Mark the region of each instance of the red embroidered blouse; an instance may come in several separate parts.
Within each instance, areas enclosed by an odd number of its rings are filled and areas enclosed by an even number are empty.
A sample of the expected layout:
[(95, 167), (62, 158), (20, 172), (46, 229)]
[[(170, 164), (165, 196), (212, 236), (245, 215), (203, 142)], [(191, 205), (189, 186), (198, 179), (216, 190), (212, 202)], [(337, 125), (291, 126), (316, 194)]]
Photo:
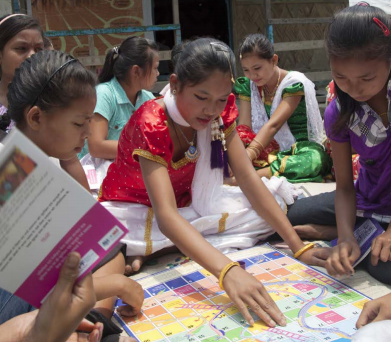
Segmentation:
[[(191, 200), (191, 184), (193, 179), (196, 163), (189, 162), (185, 157), (176, 162), (172, 160), (174, 146), (169, 134), (169, 130), (166, 124), (167, 118), (166, 114), (162, 107), (154, 99), (144, 103), (132, 116), (122, 131), (119, 141), (117, 158), (110, 166), (101, 187), (99, 197), (99, 201), (122, 201), (142, 204), (151, 207), (151, 205), (143, 179), (141, 169), (138, 160), (139, 156), (155, 161), (167, 167), (169, 175), (174, 191), (178, 208), (187, 206)], [(228, 99), (227, 104), (221, 116), (225, 126), (226, 137), (236, 129), (235, 121), (238, 115), (238, 111), (235, 102), (235, 97), (232, 93)]]

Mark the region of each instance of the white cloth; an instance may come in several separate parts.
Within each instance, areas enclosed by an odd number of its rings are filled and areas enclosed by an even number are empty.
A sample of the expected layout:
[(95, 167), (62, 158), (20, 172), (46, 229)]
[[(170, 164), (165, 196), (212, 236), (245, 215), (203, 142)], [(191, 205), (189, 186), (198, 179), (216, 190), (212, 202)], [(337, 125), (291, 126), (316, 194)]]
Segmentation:
[[(229, 211), (224, 223), (224, 213), (228, 212), (223, 208), (221, 213), (205, 215), (200, 215), (193, 206), (178, 209), (178, 213), (197, 229), (211, 245), (225, 253), (234, 248), (245, 249), (253, 246), (260, 240), (264, 240), (275, 232), (270, 225), (254, 211), (248, 201), (242, 193), (239, 187), (222, 186), (222, 194), (233, 201), (238, 198), (237, 208)], [(127, 255), (133, 256), (150, 254), (165, 248), (173, 246), (172, 242), (162, 234), (157, 224), (155, 216), (149, 218), (150, 208), (140, 204), (113, 201), (100, 203), (107, 209), (131, 231), (120, 241), (127, 245)], [(265, 178), (262, 180), (272, 193), (282, 210), (286, 211), (286, 204), (293, 204), (293, 199), (297, 194), (292, 185), (283, 178), (272, 177), (271, 181)]]
[(352, 337), (352, 342), (391, 342), (391, 319), (382, 321), (371, 323), (359, 329), (357, 333)]
[[(273, 100), (270, 112), (270, 118), (282, 101), (282, 92), (284, 89), (297, 83), (302, 83), (304, 87), (304, 93), (306, 106), (308, 139), (321, 145), (323, 136), (323, 126), (318, 104), (316, 98), (315, 86), (304, 74), (294, 71), (290, 71), (284, 78), (278, 88)], [(260, 129), (264, 126), (269, 119), (265, 107), (263, 103), (256, 84), (250, 80), (251, 94), (251, 106), (252, 128), (254, 132), (258, 133)], [(286, 121), (275, 136), (275, 140), (279, 143), (281, 151), (289, 150), (295, 142), (295, 140)]]

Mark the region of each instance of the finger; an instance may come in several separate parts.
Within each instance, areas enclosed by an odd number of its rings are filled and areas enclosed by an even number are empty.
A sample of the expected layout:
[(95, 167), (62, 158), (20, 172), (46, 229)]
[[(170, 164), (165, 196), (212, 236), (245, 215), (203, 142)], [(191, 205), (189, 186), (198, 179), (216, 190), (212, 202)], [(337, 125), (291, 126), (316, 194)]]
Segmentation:
[(61, 269), (59, 277), (54, 291), (57, 291), (61, 293), (65, 292), (68, 293), (72, 293), (73, 287), (78, 276), (79, 272), (80, 255), (76, 252), (72, 252), (68, 254), (68, 255)]
[(134, 316), (140, 312), (141, 311), (136, 311), (132, 306), (128, 305), (124, 305), (117, 308), (117, 312), (122, 316), (129, 317)]
[(263, 300), (261, 296), (256, 296), (255, 293), (253, 298), (248, 298), (244, 299), (247, 304), (256, 315), (264, 322), (270, 327), (275, 327), (276, 323), (263, 308), (267, 309), (265, 310), (270, 310), (270, 307), (268, 303)]
[(352, 266), (352, 264), (349, 258), (351, 253), (351, 249), (350, 251), (348, 250), (350, 249), (342, 247), (340, 251), (340, 263), (343, 268), (344, 272), (339, 274), (347, 274), (351, 275), (354, 274), (354, 270)]
[(344, 267), (341, 263), (341, 261), (339, 255), (334, 255), (331, 260), (331, 264), (334, 271), (335, 271), (334, 275), (343, 275), (347, 272)]
[(89, 338), (89, 342), (99, 342), (101, 339), (101, 334), (99, 330), (94, 330), (94, 331), (90, 333)]
[(244, 318), (247, 321), (249, 325), (253, 326), (254, 324), (254, 320), (250, 314), (245, 303), (239, 298), (235, 299), (237, 300), (233, 300), (236, 305)]
[(384, 262), (387, 262), (390, 256), (390, 246), (388, 244), (384, 244), (380, 254), (380, 260)]
[(259, 292), (255, 294), (255, 298), (254, 298), (259, 304), (263, 304), (261, 306), (263, 310), (269, 314), (273, 320), (279, 324), (279, 325), (284, 326), (286, 325), (286, 321), (285, 317), (272, 299), (269, 294), (266, 290), (264, 286), (260, 284)]
[(86, 319), (83, 319), (80, 323), (76, 330), (82, 332), (90, 332), (94, 330), (95, 326), (95, 324), (91, 322)]
[(93, 281), (91, 273), (86, 274), (84, 278), (75, 285), (73, 291), (75, 297), (79, 298), (80, 302), (82, 302), (87, 312), (95, 305), (96, 301), (96, 297), (93, 285)]
[(379, 311), (379, 307), (377, 305), (374, 301), (370, 301), (365, 304), (358, 320), (356, 324), (357, 328), (361, 328), (361, 327), (370, 323), (377, 317)]
[(373, 266), (377, 266), (379, 260), (382, 244), (378, 239), (376, 239), (372, 242), (371, 253), (371, 262)]

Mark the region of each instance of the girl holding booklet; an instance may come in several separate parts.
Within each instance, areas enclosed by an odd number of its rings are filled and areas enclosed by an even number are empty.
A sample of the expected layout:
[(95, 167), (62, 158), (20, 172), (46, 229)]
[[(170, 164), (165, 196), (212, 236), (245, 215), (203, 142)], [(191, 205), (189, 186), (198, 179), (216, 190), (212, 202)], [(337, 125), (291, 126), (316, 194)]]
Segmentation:
[[(203, 38), (190, 42), (181, 52), (170, 80), (170, 89), (163, 98), (148, 101), (133, 115), (121, 134), (117, 158), (109, 168), (108, 173), (102, 185), (99, 197), (105, 207), (131, 230), (126, 239), (129, 269), (137, 270), (146, 256), (174, 245), (217, 277), (225, 290), (250, 324), (254, 322), (247, 309), (247, 305), (269, 325), (285, 324), (285, 319), (259, 281), (232, 262), (220, 251), (235, 248), (247, 248), (277, 231), (285, 240), (298, 258), (306, 263), (322, 265), (328, 254), (328, 250), (304, 245), (289, 223), (283, 211), (286, 207), (285, 201), (292, 203), (294, 190), (290, 184), (282, 179), (266, 180), (266, 185), (259, 179), (246, 154), (235, 129), (235, 121), (238, 115), (234, 96), (231, 92), (234, 78), (235, 57), (229, 47), (218, 40)], [(228, 174), (228, 160), (241, 188), (223, 186), (223, 170)]]
[[(391, 284), (391, 197), (390, 193), (391, 183), (391, 83), (390, 79), (391, 69), (391, 20), (383, 10), (364, 3), (358, 5), (347, 8), (335, 15), (326, 36), (326, 44), (337, 97), (327, 106), (325, 114), (325, 130), (331, 142), (337, 185), (336, 192), (327, 193), (297, 201), (289, 210), (288, 217), (293, 225), (301, 225), (296, 229), (308, 238), (318, 238), (318, 234), (323, 234), (327, 231), (336, 232), (336, 225), (338, 232), (338, 244), (325, 264), (330, 275), (349, 275), (354, 273), (353, 265), (360, 256), (360, 248), (353, 234), (356, 217), (373, 218), (387, 231), (373, 239), (371, 254), (363, 262), (369, 273), (378, 280)], [(357, 181), (353, 183), (351, 155), (352, 148), (359, 154), (361, 166)]]
[[(90, 134), (89, 124), (92, 117), (96, 102), (96, 96), (95, 89), (96, 79), (94, 75), (83, 67), (80, 62), (68, 55), (58, 51), (41, 51), (25, 60), (16, 71), (9, 88), (8, 97), (9, 115), (23, 133), (56, 162), (74, 158), (81, 149), (85, 140)], [(123, 255), (120, 251), (121, 245), (102, 261), (96, 268), (93, 275), (94, 287), (98, 301), (93, 311), (87, 317), (94, 322), (101, 321), (105, 324), (104, 336), (115, 335), (119, 338), (120, 330), (110, 322), (115, 296), (119, 296), (123, 301), (129, 305), (123, 308), (121, 313), (125, 315), (137, 314), (141, 308), (143, 300), (143, 291), (140, 285), (123, 275), (125, 263)]]

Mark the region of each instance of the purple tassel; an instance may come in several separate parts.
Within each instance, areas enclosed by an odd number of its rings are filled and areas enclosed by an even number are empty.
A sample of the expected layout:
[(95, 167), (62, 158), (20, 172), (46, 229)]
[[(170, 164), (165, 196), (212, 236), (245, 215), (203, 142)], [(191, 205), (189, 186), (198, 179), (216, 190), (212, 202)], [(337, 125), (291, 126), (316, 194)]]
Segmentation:
[(211, 144), (211, 169), (220, 168), (220, 169), (223, 168), (223, 163), (222, 144), (220, 140), (218, 139), (219, 140), (212, 141)]
[(230, 178), (230, 176), (228, 164), (228, 152), (226, 151), (223, 152), (224, 166), (224, 177), (226, 178)]

